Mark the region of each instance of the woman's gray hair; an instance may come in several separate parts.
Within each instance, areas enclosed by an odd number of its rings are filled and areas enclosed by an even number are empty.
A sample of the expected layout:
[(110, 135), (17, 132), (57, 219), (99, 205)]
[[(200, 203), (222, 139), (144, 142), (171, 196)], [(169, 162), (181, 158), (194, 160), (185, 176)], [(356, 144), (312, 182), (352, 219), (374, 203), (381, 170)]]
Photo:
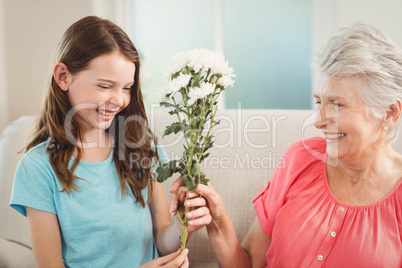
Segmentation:
[[(377, 118), (382, 119), (390, 109), (391, 105), (396, 103), (398, 99), (402, 99), (402, 51), (383, 33), (375, 27), (360, 22), (355, 24), (349, 28), (343, 28), (337, 31), (328, 41), (316, 55), (313, 63), (318, 70), (327, 77), (332, 78), (349, 77), (353, 76), (362, 77), (366, 85), (358, 91), (360, 99), (371, 108), (370, 111)], [(391, 141), (396, 139), (398, 134), (397, 132), (400, 121), (390, 130), (388, 137)]]

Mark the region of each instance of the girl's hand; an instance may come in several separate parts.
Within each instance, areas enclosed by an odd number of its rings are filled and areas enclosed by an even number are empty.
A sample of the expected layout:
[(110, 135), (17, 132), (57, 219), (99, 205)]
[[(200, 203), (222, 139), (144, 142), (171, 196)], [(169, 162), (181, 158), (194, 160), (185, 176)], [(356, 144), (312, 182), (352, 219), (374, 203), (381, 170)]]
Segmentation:
[(184, 249), (180, 254), (180, 250), (177, 251), (163, 257), (160, 257), (138, 267), (139, 268), (157, 268), (161, 267), (168, 268), (188, 268), (189, 266), (189, 262), (187, 257), (188, 253), (188, 249)]
[[(179, 202), (184, 203), (185, 208), (186, 207), (191, 209), (185, 215), (188, 220), (188, 233), (191, 234), (194, 232), (207, 225), (211, 222), (212, 218), (210, 214), (210, 211), (207, 206), (207, 203), (204, 197), (200, 196), (198, 193), (190, 191), (187, 196), (190, 200), (185, 201), (185, 196), (186, 188), (182, 177), (180, 177), (172, 184), (172, 188), (168, 191), (171, 193), (171, 212), (173, 216), (176, 215), (177, 206)], [(181, 215), (184, 213), (184, 208), (178, 208)], [(179, 223), (179, 220), (175, 221)]]

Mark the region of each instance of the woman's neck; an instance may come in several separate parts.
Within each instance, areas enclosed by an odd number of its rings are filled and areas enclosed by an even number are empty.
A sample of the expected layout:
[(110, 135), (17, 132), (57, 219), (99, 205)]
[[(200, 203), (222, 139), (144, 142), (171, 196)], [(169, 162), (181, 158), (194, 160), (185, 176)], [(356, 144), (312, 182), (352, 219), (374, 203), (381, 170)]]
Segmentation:
[(381, 199), (394, 189), (402, 179), (402, 156), (390, 147), (385, 148), (374, 155), (369, 159), (362, 159), (359, 161), (353, 161), (353, 163), (346, 163), (339, 160), (332, 159), (328, 159), (327, 166), (327, 177), (330, 188), (334, 196), (339, 200), (350, 205), (366, 205), (371, 204)]
[(328, 163), (335, 170), (346, 178), (351, 178), (352, 181), (356, 181), (369, 179), (381, 177), (388, 173), (399, 168), (395, 163), (401, 163), (402, 159), (402, 155), (401, 155), (394, 150), (389, 143), (379, 148), (374, 152), (371, 152), (361, 156), (350, 159), (345, 158), (341, 159), (336, 159), (328, 157)]

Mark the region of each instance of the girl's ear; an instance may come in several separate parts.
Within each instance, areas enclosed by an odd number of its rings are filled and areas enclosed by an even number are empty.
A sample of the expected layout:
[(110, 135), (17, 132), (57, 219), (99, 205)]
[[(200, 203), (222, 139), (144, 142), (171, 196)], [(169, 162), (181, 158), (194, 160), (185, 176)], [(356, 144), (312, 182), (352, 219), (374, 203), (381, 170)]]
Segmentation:
[(396, 124), (401, 116), (402, 108), (402, 102), (399, 98), (398, 100), (388, 108), (391, 108), (387, 111), (385, 120), (391, 129), (395, 124)]
[(62, 90), (66, 92), (69, 90), (69, 84), (70, 78), (69, 80), (70, 74), (67, 67), (64, 63), (60, 62), (59, 62), (54, 66), (53, 71), (53, 76), (55, 80), (55, 81)]

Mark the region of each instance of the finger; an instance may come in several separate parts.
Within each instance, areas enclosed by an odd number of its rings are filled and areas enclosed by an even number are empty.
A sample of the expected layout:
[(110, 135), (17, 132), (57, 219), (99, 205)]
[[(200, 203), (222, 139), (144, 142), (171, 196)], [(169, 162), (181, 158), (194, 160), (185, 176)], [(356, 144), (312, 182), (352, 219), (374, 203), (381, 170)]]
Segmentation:
[(199, 208), (186, 213), (186, 218), (189, 219), (194, 219), (208, 215), (210, 215), (210, 212), (208, 208), (206, 207), (201, 207)]
[(155, 265), (163, 265), (170, 262), (176, 258), (180, 253), (180, 248), (179, 250), (165, 256), (161, 257), (158, 258), (153, 261), (156, 261)]
[(197, 197), (199, 198), (193, 198), (195, 199), (188, 200), (184, 202), (184, 206), (190, 208), (205, 206), (206, 204), (206, 202), (205, 198), (201, 197)]
[(178, 201), (183, 202), (186, 189), (186, 187), (182, 186), (178, 188), (173, 192), (170, 195), (170, 205), (171, 203), (170, 211), (173, 216), (176, 215), (176, 211), (178, 206)]
[(178, 204), (178, 199), (177, 195), (173, 196), (175, 195), (171, 195), (170, 201), (171, 207), (170, 206), (170, 211), (172, 215), (172, 216), (176, 215), (176, 211)]
[(185, 260), (183, 263), (180, 267), (181, 268), (188, 268), (189, 266), (189, 261), (187, 256)]
[(187, 197), (191, 199), (196, 197), (200, 195), (196, 192), (194, 191), (190, 191), (187, 193)]
[(211, 185), (207, 186), (202, 184), (198, 184), (196, 188), (196, 191), (207, 200), (209, 206), (214, 206), (223, 205), (223, 203), (221, 199)]
[(173, 193), (174, 192), (181, 186), (185, 185), (184, 181), (181, 175), (180, 177), (173, 182), (170, 191), (169, 189), (169, 193)]
[(188, 249), (184, 249), (178, 256), (169, 262), (165, 264), (165, 267), (168, 268), (176, 268), (181, 266), (185, 261), (188, 255)]
[(185, 199), (186, 189), (185, 187), (180, 187), (181, 190), (180, 195), (180, 199), (179, 197), (180, 202), (181, 202), (183, 203)]
[(189, 226), (204, 226), (210, 224), (212, 220), (212, 216), (209, 214), (195, 219), (191, 219), (188, 223)]

